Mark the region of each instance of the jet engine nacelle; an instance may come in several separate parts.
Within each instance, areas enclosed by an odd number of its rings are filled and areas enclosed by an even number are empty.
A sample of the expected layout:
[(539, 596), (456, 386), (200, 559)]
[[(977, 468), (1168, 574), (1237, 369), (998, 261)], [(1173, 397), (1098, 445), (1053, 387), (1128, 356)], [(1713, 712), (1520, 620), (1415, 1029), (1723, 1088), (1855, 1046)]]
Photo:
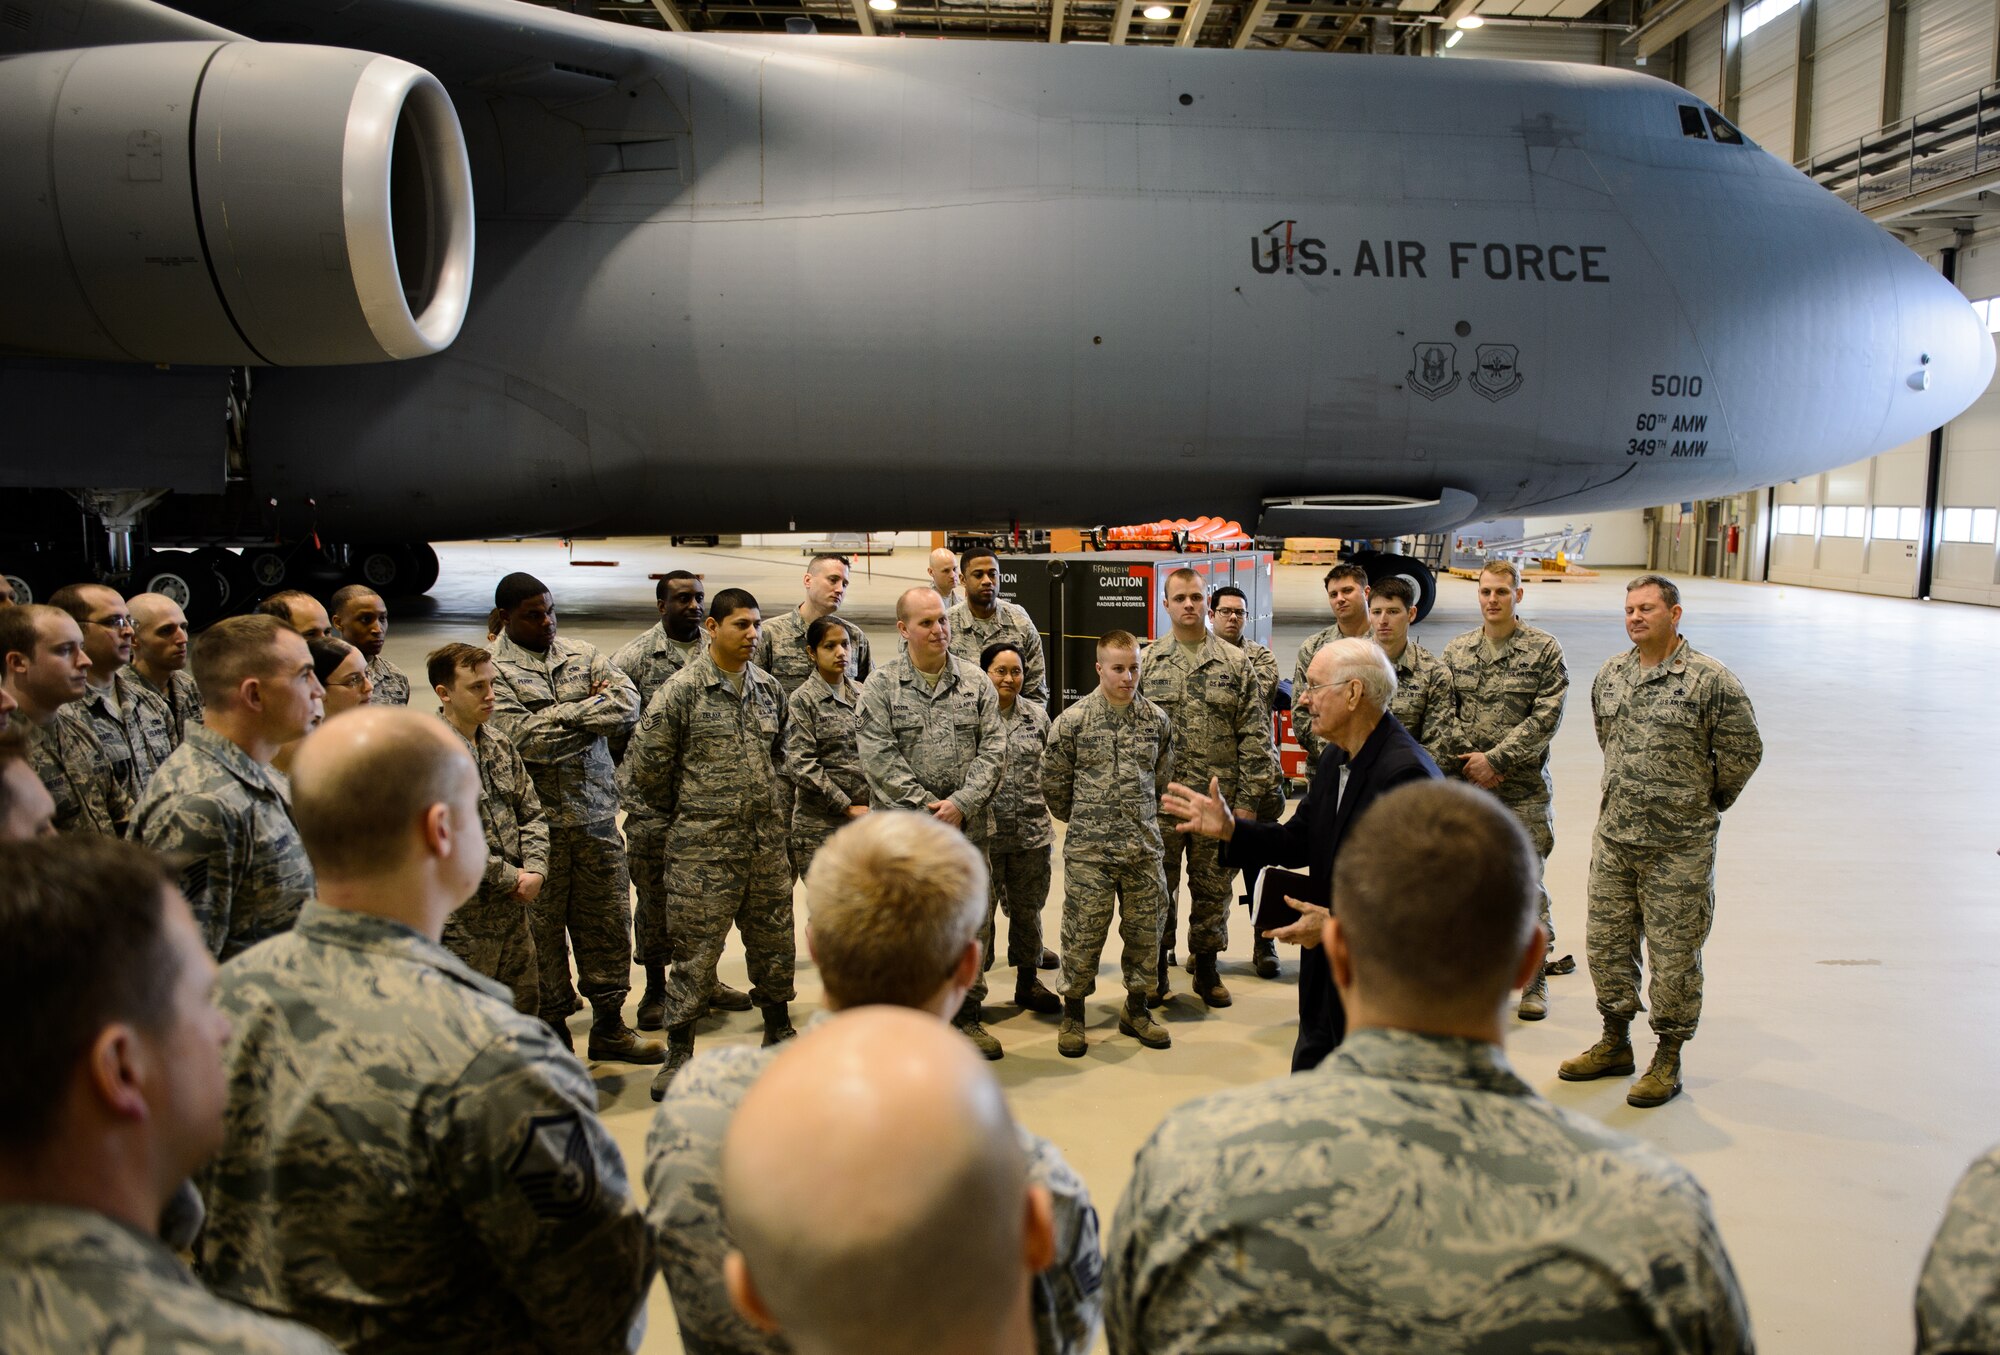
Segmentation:
[(49, 356), (187, 364), (292, 366), (366, 363), (436, 354), (456, 338), (469, 303), (474, 244), (471, 178), (460, 124), (446, 91), (428, 71), (395, 58), (334, 48), (243, 42), (125, 44), (0, 59), (0, 350)]

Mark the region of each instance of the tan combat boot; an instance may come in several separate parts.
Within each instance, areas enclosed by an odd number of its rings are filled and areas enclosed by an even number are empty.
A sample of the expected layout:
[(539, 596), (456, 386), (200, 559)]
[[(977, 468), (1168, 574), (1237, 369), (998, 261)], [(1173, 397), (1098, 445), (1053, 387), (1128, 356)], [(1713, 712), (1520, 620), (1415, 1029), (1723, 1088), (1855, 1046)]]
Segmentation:
[(1062, 1016), (1058, 1038), (1058, 1050), (1062, 1056), (1071, 1058), (1082, 1057), (1088, 1048), (1084, 1030), (1084, 1001), (1080, 999), (1062, 999)]
[(1523, 992), (1517, 1008), (1517, 1018), (1526, 1021), (1538, 1021), (1546, 1018), (1548, 1010), (1548, 991), (1547, 974), (1545, 969)]
[(1004, 1057), (1004, 1050), (999, 1041), (983, 1026), (981, 1005), (968, 998), (963, 1003), (954, 1021), (954, 1025), (969, 1039), (984, 1057), (990, 1061), (996, 1061)]
[(1119, 1032), (1133, 1037), (1148, 1048), (1161, 1049), (1171, 1047), (1171, 1038), (1166, 1028), (1153, 1020), (1144, 997), (1137, 994), (1130, 994), (1120, 1017)]
[(1635, 1069), (1632, 1047), (1629, 1038), (1629, 1018), (1606, 1015), (1604, 1019), (1604, 1033), (1598, 1042), (1576, 1057), (1564, 1061), (1559, 1068), (1559, 1075), (1563, 1080), (1582, 1081), (1617, 1075), (1630, 1075)]
[(1680, 1050), (1683, 1043), (1682, 1038), (1662, 1035), (1648, 1069), (1632, 1086), (1627, 1095), (1628, 1105), (1640, 1108), (1656, 1107), (1674, 1098), (1682, 1091)]

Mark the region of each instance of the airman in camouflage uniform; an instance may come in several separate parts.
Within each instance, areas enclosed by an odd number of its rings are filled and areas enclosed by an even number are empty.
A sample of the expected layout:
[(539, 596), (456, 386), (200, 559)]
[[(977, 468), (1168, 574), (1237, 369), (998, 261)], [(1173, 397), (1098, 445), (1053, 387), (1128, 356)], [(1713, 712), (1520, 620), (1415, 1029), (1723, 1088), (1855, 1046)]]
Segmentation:
[(149, 691), (163, 699), (169, 709), (172, 740), (176, 748), (185, 737), (187, 726), (202, 723), (204, 706), (197, 685), (186, 667), (190, 639), (186, 619), (178, 605), (164, 595), (147, 593), (127, 598), (127, 607), (135, 626), (135, 652), (130, 675)]
[(1049, 695), (1043, 646), (1038, 630), (1024, 608), (998, 596), (999, 558), (989, 550), (971, 549), (962, 556), (965, 597), (948, 608), (947, 616), (951, 637), (951, 653), (978, 666), (982, 652), (991, 644), (1002, 642), (1014, 644), (1021, 653), (1025, 676), (1020, 696), (1034, 704), (1046, 707)]
[(1586, 948), (1605, 1036), (1591, 1049), (1560, 1066), (1561, 1077), (1573, 1081), (1631, 1073), (1635, 1065), (1627, 1031), (1639, 1006), (1640, 942), (1653, 969), (1648, 990), (1650, 1025), (1660, 1040), (1652, 1064), (1627, 1095), (1630, 1105), (1658, 1106), (1680, 1092), (1680, 1047), (1695, 1034), (1704, 993), (1700, 951), (1713, 924), (1715, 855), (1721, 813), (1735, 802), (1761, 761), (1763, 748), (1751, 702), (1736, 678), (1721, 662), (1694, 650), (1678, 633), (1679, 589), (1659, 575), (1640, 575), (1627, 583), (1626, 622), (1635, 647), (1607, 661), (1592, 684), (1595, 734), (1604, 754), (1601, 801), (1589, 873)]
[(86, 718), (105, 753), (113, 773), (129, 799), (136, 803), (154, 774), (174, 748), (173, 716), (165, 701), (127, 672), (115, 672), (107, 684), (92, 687), (73, 708)]
[[(949, 627), (942, 598), (931, 587), (907, 590), (898, 601), (898, 627), (906, 651), (882, 667), (862, 690), (857, 738), (873, 808), (899, 808), (931, 813), (957, 825), (989, 860), (993, 823), (991, 800), (998, 788), (1005, 761), (1005, 740), (995, 690), (979, 667), (949, 653)], [(983, 1026), (982, 1003), (988, 987), (982, 970), (954, 1021), (990, 1060), (1002, 1057), (1002, 1046)], [(985, 957), (992, 956), (993, 902), (990, 897), (981, 939)]]
[(1389, 711), (1437, 763), (1448, 755), (1444, 743), (1454, 715), (1455, 703), (1450, 674), (1441, 661), (1408, 634), (1416, 606), (1416, 592), (1407, 580), (1390, 576), (1371, 588), (1369, 606), (1373, 638), (1389, 657), (1398, 681)]
[(790, 695), (783, 758), (785, 774), (792, 783), (788, 844), (793, 876), (803, 879), (819, 846), (851, 818), (850, 809), (868, 804), (867, 780), (861, 768), (858, 738), (858, 709), (861, 689), (843, 675), (837, 688), (815, 672)]
[(45, 724), (16, 718), (26, 737), (32, 764), (56, 806), (54, 823), (58, 832), (86, 832), (113, 837), (122, 836), (133, 816), (133, 798), (79, 702), (62, 707), (54, 719)]
[[(1513, 613), (1521, 594), (1518, 571), (1509, 561), (1490, 561), (1477, 580), (1484, 624), (1449, 641), (1439, 659), (1452, 696), (1450, 714), (1435, 734), (1425, 735), (1407, 724), (1447, 777), (1462, 778), (1493, 791), (1527, 829), (1544, 865), (1553, 849), (1553, 779), (1548, 767), (1550, 744), (1561, 722), (1569, 680), (1560, 644), (1550, 633), (1518, 621)], [(1546, 974), (1524, 992), (1517, 1012), (1522, 1019), (1543, 1019), (1547, 1010)], [(1539, 895), (1540, 918), (1553, 949), (1556, 933), (1545, 885)]]
[(133, 837), (172, 858), (188, 858), (179, 880), (213, 953), (225, 962), (259, 941), (288, 930), (315, 889), (314, 873), (294, 826), (282, 774), (255, 760), (234, 742), (204, 725), (197, 725), (155, 774), (134, 817)]
[[(1369, 638), (1372, 634), (1368, 613), (1370, 586), (1366, 572), (1360, 565), (1342, 562), (1330, 568), (1323, 581), (1330, 608), (1336, 617), (1333, 623), (1310, 636), (1300, 645), (1295, 662), (1293, 684), (1294, 702), (1308, 686), (1307, 674), (1312, 659), (1325, 645), (1341, 638)], [(1312, 730), (1312, 720), (1294, 720), (1294, 736), (1307, 755), (1308, 778), (1318, 765), (1325, 746)]]
[[(1215, 777), (1228, 801), (1269, 811), (1278, 793), (1276, 755), (1269, 707), (1261, 698), (1255, 675), (1239, 650), (1207, 633), (1207, 604), (1198, 575), (1176, 570), (1167, 580), (1167, 599), (1175, 630), (1154, 640), (1144, 651), (1139, 690), (1173, 721), (1175, 764), (1169, 780), (1205, 789)], [(1187, 941), (1196, 963), (1195, 989), (1209, 1008), (1228, 1006), (1232, 1000), (1217, 971), (1217, 956), (1228, 946), (1227, 925), (1231, 897), (1230, 872), (1222, 868), (1219, 842), (1199, 835), (1175, 833), (1165, 847), (1167, 906), (1163, 919), (1155, 1002), (1168, 998), (1168, 953), (1174, 950), (1182, 860), (1186, 861), (1191, 908)]]
[(621, 1350), (637, 1345), (652, 1271), (650, 1245), (617, 1148), (598, 1116), (597, 1094), (584, 1069), (542, 1022), (516, 1012), (510, 994), (407, 925), (311, 903), (292, 930), (223, 967), (217, 1001), (234, 1025), (226, 1056), (230, 1089), (224, 1147), (202, 1179), (210, 1216), (197, 1246), (203, 1274), (227, 1297), (308, 1323), (350, 1350)]
[(567, 1039), (566, 1018), (580, 1006), (570, 978), (570, 945), (575, 945), (578, 985), (594, 1010), (589, 1052), (591, 1058), (655, 1063), (666, 1056), (658, 1042), (639, 1040), (623, 1022), (622, 1005), (629, 989), (631, 893), (624, 844), (615, 823), (620, 800), (607, 740), (628, 731), (639, 714), (637, 689), (592, 644), (557, 637), (553, 597), (533, 576), (509, 575), (496, 590), (496, 604), (509, 613), (493, 652), (496, 671), (494, 729), (514, 741), (535, 783), (550, 833), (549, 873), (530, 911), (541, 978), (540, 1015)]
[(81, 1351), (210, 1352), (214, 1355), (335, 1355), (336, 1348), (310, 1329), (269, 1317), (211, 1295), (165, 1244), (105, 1215), (67, 1206), (43, 1204), (0, 1204), (0, 1349), (12, 1355), (67, 1355)]
[(786, 728), (786, 700), (776, 680), (747, 660), (757, 638), (759, 609), (749, 593), (729, 588), (717, 593), (705, 622), (710, 648), (662, 686), (651, 700), (629, 747), (621, 779), (631, 801), (644, 804), (667, 824), (667, 918), (675, 949), (664, 1002), (669, 1055), (654, 1083), (655, 1100), (692, 1052), (694, 1024), (708, 998), (732, 922), (743, 935), (753, 1003), (763, 1011), (766, 1046), (793, 1036), (787, 1006), (793, 998), (796, 948), (785, 828), (791, 793), (779, 773)]
[(1062, 928), (1063, 1016), (1058, 1045), (1061, 1054), (1078, 1058), (1085, 1052), (1084, 1001), (1096, 987), (1098, 964), (1115, 905), (1120, 916), (1122, 978), (1127, 996), (1119, 1027), (1152, 1048), (1168, 1048), (1171, 1037), (1147, 1014), (1147, 997), (1163, 984), (1155, 968), (1160, 959), (1159, 936), (1171, 899), (1162, 866), (1164, 850), (1158, 808), (1176, 762), (1176, 736), (1170, 715), (1136, 690), (1135, 674), (1120, 666), (1137, 660), (1137, 640), (1119, 631), (1099, 641), (1099, 688), (1063, 712), (1052, 725), (1043, 761), (1043, 791), (1050, 813), (1069, 824), (1064, 843), (1065, 887)]
[(513, 744), (483, 724), (475, 727), (472, 739), (455, 729), (477, 763), (481, 783), (480, 814), (489, 856), (478, 894), (446, 918), (440, 943), (473, 970), (511, 990), (516, 1010), (531, 1016), (539, 1014), (540, 976), (528, 906), (516, 891), (522, 871), (547, 878), (550, 834), (535, 786), (519, 751)]
[(338, 635), (361, 652), (372, 689), (369, 702), (375, 705), (408, 706), (411, 690), (410, 680), (383, 652), (389, 612), (381, 596), (363, 584), (343, 586), (332, 595), (329, 619)]
[(2000, 1351), (2000, 1147), (1975, 1160), (1957, 1185), (1921, 1271), (1916, 1295), (1917, 1355), (1964, 1355)]
[[(1000, 711), (1005, 753), (1002, 777), (992, 802), (994, 833), (990, 843), (990, 878), (996, 916), (1007, 917), (1007, 963), (1017, 970), (1015, 1005), (1047, 1015), (1060, 1011), (1059, 1000), (1040, 983), (1038, 974), (1044, 955), (1041, 917), (1051, 887), (1053, 827), (1042, 789), (1042, 763), (1051, 721), (1044, 705), (1026, 699), (1025, 665), (1014, 659), (1022, 671), (1022, 689)], [(995, 956), (990, 948), (985, 961), (990, 968)]]
[(1334, 1352), (1570, 1350), (1651, 1355), (1663, 1350), (1745, 1353), (1754, 1347), (1745, 1304), (1701, 1186), (1663, 1154), (1548, 1103), (1514, 1073), (1497, 1044), (1374, 1027), (1354, 1032), (1318, 1071), (1207, 1096), (1172, 1113), (1142, 1149), (1110, 1233), (1106, 1324), (1113, 1355)]
[[(804, 580), (808, 599), (797, 607), (785, 610), (761, 623), (757, 646), (750, 661), (778, 680), (787, 698), (816, 670), (806, 644), (806, 632), (812, 621), (823, 615), (835, 614), (848, 585), (849, 569), (845, 556), (823, 553), (810, 559)], [(868, 638), (858, 625), (844, 617), (835, 617), (851, 634), (848, 676), (857, 683), (867, 682), (873, 670)]]
[[(646, 1156), (647, 1216), (661, 1269), (678, 1318), (682, 1343), (689, 1355), (785, 1355), (791, 1348), (784, 1340), (753, 1327), (733, 1308), (724, 1283), (724, 1260), (733, 1247), (721, 1207), (721, 1158), (723, 1141), (738, 1105), (778, 1051), (738, 1045), (709, 1051), (692, 1061), (674, 1082), (649, 1131)], [(1096, 1331), (1102, 1302), (1098, 1218), (1085, 1185), (1054, 1145), (1021, 1127), (1018, 1134), (1029, 1165), (1029, 1182), (1046, 1188), (1051, 1198), (1058, 1249), (1053, 1264), (1034, 1279), (1032, 1298), (1038, 1355), (1087, 1355)]]
[[(628, 800), (624, 828), (630, 872), (637, 898), (634, 914), (635, 961), (646, 971), (646, 985), (639, 1002), (636, 1023), (640, 1030), (659, 1030), (664, 1020), (666, 967), (674, 955), (666, 917), (666, 824), (640, 801)], [(642, 712), (662, 685), (707, 650), (707, 637), (701, 626), (705, 596), (703, 580), (688, 571), (673, 570), (656, 583), (656, 603), (662, 619), (619, 650), (610, 662), (633, 680)], [(612, 758), (622, 765), (631, 733), (611, 739)], [(748, 1000), (728, 989), (738, 1000), (722, 1004), (732, 1010), (748, 1009)]]

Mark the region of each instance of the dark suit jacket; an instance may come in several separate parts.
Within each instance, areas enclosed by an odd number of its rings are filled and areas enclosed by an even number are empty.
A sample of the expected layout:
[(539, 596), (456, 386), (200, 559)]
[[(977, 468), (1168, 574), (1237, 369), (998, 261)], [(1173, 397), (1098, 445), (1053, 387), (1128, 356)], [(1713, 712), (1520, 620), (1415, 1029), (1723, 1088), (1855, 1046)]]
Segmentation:
[[(1373, 800), (1404, 783), (1441, 776), (1436, 764), (1392, 715), (1386, 713), (1351, 763), (1345, 796), (1340, 795), (1340, 765), (1348, 759), (1340, 747), (1330, 746), (1322, 755), (1306, 798), (1284, 823), (1239, 822), (1224, 852), (1225, 865), (1245, 863), (1307, 869), (1318, 897), (1330, 897), (1334, 863), (1349, 826)], [(1339, 1044), (1345, 1033), (1344, 1013), (1321, 947), (1302, 949), (1299, 992), (1300, 1028), (1292, 1063), (1295, 1073), (1314, 1067)]]

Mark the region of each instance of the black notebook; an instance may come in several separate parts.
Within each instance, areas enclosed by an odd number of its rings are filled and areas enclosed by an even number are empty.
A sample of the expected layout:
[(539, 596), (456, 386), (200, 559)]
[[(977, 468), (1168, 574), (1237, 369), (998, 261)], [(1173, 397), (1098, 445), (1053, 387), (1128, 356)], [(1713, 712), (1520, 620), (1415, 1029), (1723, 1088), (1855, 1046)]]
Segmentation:
[(1289, 926), (1300, 919), (1300, 913), (1286, 902), (1287, 896), (1323, 907), (1327, 906), (1327, 901), (1315, 888), (1309, 874), (1267, 867), (1259, 876), (1253, 900), (1254, 927), (1258, 935)]

